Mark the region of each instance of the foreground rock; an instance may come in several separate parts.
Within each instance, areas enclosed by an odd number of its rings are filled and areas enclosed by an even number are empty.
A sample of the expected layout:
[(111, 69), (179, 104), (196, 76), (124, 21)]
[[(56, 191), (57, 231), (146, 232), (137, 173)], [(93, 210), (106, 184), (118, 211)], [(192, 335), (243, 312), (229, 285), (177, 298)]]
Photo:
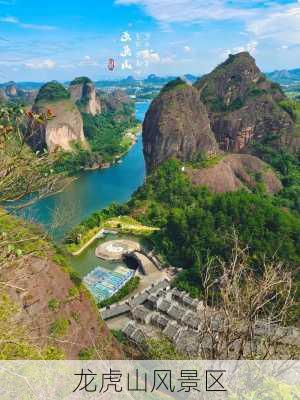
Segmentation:
[(47, 113), (48, 109), (53, 113), (55, 117), (47, 122), (46, 124), (42, 125), (35, 131), (34, 135), (30, 137), (28, 141), (32, 148), (35, 150), (43, 151), (46, 147), (50, 153), (58, 149), (62, 149), (66, 151), (72, 151), (74, 143), (76, 142), (85, 147), (87, 146), (83, 129), (83, 122), (81, 114), (77, 107), (71, 99), (70, 95), (62, 85), (56, 82), (50, 82), (43, 86), (40, 90), (34, 104), (32, 111), (39, 113)]
[(119, 359), (123, 357), (122, 352), (101, 319), (97, 307), (87, 290), (73, 272), (69, 270), (65, 260), (54, 248), (49, 239), (38, 227), (28, 224), (22, 220), (3, 214), (0, 220), (0, 232), (6, 231), (6, 240), (17, 241), (20, 247), (18, 256), (2, 247), (0, 254), (2, 262), (0, 273), (0, 304), (1, 312), (0, 319), (1, 343), (1, 355), (8, 359), (48, 358), (53, 359), (57, 357), (67, 359), (76, 359), (83, 357), (82, 353), (89, 354), (92, 359)]
[(188, 168), (187, 173), (193, 184), (200, 186), (206, 186), (212, 191), (218, 193), (230, 192), (242, 189), (262, 189), (271, 194), (279, 192), (282, 188), (282, 184), (270, 167), (265, 163), (256, 157), (244, 154), (232, 154), (223, 157), (221, 160), (211, 167), (199, 169)]
[[(100, 318), (96, 307), (91, 302), (87, 294), (77, 290), (73, 283), (65, 272), (56, 264), (48, 260), (31, 257), (19, 268), (9, 272), (7, 277), (13, 282), (15, 286), (23, 289), (22, 291), (11, 288), (9, 292), (11, 300), (19, 307), (19, 312), (16, 317), (18, 322), (26, 329), (29, 338), (35, 338), (34, 343), (42, 348), (49, 346), (54, 346), (62, 351), (66, 359), (79, 359), (79, 353), (87, 349), (94, 349), (94, 357), (102, 359), (117, 359), (122, 358), (122, 353), (112, 338), (105, 324)], [(65, 331), (59, 331), (59, 324), (65, 321)], [(57, 332), (54, 331), (57, 325)]]
[(179, 79), (165, 87), (160, 94), (153, 102), (146, 115), (143, 127), (143, 136), (144, 154), (148, 173), (167, 159), (174, 157), (182, 161), (191, 161), (200, 151), (210, 155), (217, 153), (218, 147), (213, 133), (210, 127), (210, 123), (206, 109), (200, 100), (198, 91)]

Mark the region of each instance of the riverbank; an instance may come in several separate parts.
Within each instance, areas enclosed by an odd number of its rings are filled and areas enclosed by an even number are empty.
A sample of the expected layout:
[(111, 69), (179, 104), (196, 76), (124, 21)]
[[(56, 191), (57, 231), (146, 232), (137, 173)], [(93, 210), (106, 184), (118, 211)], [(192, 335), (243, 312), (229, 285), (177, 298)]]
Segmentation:
[(121, 161), (137, 142), (137, 138), (142, 132), (142, 126), (143, 125), (139, 124), (136, 126), (126, 130), (123, 134), (123, 138), (121, 144), (125, 147), (127, 147), (125, 151), (121, 153), (115, 155), (113, 161), (110, 162), (106, 161), (99, 163), (94, 163), (93, 166), (85, 167), (84, 166), (83, 171), (93, 171), (98, 170), (107, 169), (118, 163), (122, 162)]
[(73, 256), (78, 256), (98, 238), (104, 237), (104, 231), (107, 230), (113, 229), (119, 234), (130, 234), (136, 236), (147, 236), (154, 232), (159, 230), (159, 228), (151, 227), (143, 225), (131, 217), (127, 216), (118, 216), (104, 221), (102, 225), (91, 228), (81, 235), (79, 243), (72, 243), (66, 246), (67, 251)]
[(97, 227), (96, 230), (96, 234), (95, 234), (84, 244), (78, 249), (80, 250), (74, 251), (70, 251), (70, 252), (72, 256), (77, 256), (79, 255), (88, 247), (98, 238), (99, 238), (103, 230), (104, 229), (100, 229), (99, 232)]

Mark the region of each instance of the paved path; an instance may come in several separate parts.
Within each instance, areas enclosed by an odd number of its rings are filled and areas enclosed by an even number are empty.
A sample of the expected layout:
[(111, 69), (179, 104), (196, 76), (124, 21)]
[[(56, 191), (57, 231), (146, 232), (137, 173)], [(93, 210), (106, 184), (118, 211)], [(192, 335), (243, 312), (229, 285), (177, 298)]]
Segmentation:
[(101, 229), (89, 240), (78, 250), (74, 252), (72, 252), (70, 253), (74, 256), (78, 256), (79, 255), (88, 247), (97, 239), (102, 236), (103, 229)]

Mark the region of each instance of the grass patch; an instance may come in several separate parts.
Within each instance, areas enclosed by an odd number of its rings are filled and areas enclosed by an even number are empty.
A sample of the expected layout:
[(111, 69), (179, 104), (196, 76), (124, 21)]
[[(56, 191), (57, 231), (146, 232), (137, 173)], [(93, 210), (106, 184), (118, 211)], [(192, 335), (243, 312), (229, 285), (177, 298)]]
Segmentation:
[(201, 169), (214, 167), (216, 165), (224, 158), (224, 155), (215, 155), (210, 157), (205, 154), (201, 153), (199, 153), (194, 159), (194, 160), (189, 163), (189, 166), (196, 169)]
[(104, 227), (105, 228), (111, 229), (115, 229), (122, 233), (131, 234), (138, 236), (143, 235), (141, 236), (146, 236), (151, 234), (154, 232), (159, 230), (159, 228), (152, 227), (144, 225), (137, 221), (133, 218), (129, 216), (118, 216), (120, 217), (112, 218), (110, 219), (105, 222)]

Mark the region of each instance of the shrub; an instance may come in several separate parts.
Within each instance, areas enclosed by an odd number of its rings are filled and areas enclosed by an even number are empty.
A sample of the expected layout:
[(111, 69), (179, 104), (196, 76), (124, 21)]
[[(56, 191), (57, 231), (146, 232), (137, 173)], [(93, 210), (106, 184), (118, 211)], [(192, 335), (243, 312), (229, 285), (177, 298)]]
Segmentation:
[(79, 359), (82, 360), (93, 360), (95, 357), (96, 353), (94, 348), (83, 348), (79, 353)]
[(51, 336), (56, 337), (64, 336), (67, 334), (69, 326), (70, 325), (68, 320), (64, 318), (59, 318), (61, 319), (58, 319), (51, 324), (49, 332)]
[(49, 310), (54, 311), (58, 311), (60, 307), (60, 301), (58, 299), (52, 298), (54, 299), (49, 300), (48, 305)]

